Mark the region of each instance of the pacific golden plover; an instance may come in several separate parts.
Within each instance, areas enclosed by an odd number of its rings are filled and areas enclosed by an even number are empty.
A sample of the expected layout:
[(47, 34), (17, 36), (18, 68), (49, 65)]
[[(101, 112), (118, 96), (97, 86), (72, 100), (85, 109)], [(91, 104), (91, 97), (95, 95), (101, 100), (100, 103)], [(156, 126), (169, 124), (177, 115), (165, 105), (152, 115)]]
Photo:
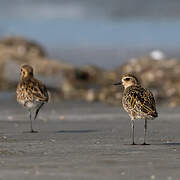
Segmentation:
[(23, 65), (21, 68), (20, 78), (20, 82), (18, 84), (16, 91), (17, 101), (21, 104), (27, 109), (29, 113), (30, 123), (31, 123), (30, 132), (36, 132), (38, 131), (34, 131), (33, 127), (32, 116), (31, 118), (33, 112), (34, 115), (34, 117), (33, 119), (35, 120), (37, 116), (39, 111), (44, 104), (44, 103), (48, 102), (48, 93), (45, 86), (38, 80), (34, 78), (33, 73), (33, 69), (31, 66), (27, 65)]
[(129, 74), (125, 74), (120, 82), (113, 84), (116, 85), (121, 85), (121, 83), (124, 87), (124, 90), (122, 99), (122, 103), (124, 108), (128, 113), (131, 119), (132, 138), (132, 142), (133, 146), (135, 144), (134, 139), (134, 120), (137, 119), (143, 119), (145, 120), (144, 127), (144, 141), (143, 145), (146, 145), (147, 124), (147, 120), (153, 119), (159, 116), (156, 110), (156, 106), (154, 98), (152, 93), (147, 89), (142, 87), (139, 82), (137, 78), (133, 75)]

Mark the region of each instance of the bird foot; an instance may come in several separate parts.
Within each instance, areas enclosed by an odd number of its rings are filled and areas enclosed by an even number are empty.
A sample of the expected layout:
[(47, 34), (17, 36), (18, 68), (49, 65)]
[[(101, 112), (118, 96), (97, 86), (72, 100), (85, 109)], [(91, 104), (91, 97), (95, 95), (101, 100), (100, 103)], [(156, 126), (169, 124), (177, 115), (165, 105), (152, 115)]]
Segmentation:
[(145, 143), (140, 144), (143, 145), (150, 145), (150, 144), (143, 142)]
[(32, 130), (31, 129), (30, 133), (38, 133), (38, 131)]
[(131, 145), (137, 145), (137, 144), (133, 142)]

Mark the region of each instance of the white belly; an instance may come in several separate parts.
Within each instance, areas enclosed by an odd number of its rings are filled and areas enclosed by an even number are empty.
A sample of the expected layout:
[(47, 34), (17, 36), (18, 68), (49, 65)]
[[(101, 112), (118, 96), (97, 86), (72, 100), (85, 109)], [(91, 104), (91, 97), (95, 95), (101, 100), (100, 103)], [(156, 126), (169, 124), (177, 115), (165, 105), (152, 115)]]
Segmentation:
[(27, 102), (23, 105), (27, 108), (30, 109), (35, 109), (39, 107), (42, 103), (42, 102), (35, 101), (33, 102)]

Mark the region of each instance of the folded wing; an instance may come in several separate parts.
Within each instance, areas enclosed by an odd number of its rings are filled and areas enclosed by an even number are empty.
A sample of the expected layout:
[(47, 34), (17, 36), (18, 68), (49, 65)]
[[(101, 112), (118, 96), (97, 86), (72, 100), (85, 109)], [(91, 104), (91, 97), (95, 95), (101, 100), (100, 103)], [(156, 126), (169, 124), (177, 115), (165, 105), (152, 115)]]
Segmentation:
[(130, 107), (132, 108), (130, 109), (136, 109), (136, 110), (146, 114), (149, 115), (154, 116), (152, 117), (157, 117), (156, 106), (156, 104), (152, 93), (148, 90), (142, 87), (134, 87), (133, 90), (132, 89), (128, 98), (128, 102)]

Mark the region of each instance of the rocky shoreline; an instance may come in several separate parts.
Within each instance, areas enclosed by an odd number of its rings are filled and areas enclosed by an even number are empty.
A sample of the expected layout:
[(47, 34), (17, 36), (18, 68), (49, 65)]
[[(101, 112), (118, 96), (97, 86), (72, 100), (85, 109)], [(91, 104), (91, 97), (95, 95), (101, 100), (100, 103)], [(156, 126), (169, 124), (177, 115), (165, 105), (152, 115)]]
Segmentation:
[(98, 101), (114, 104), (121, 104), (122, 89), (118, 87), (114, 87), (112, 84), (120, 79), (121, 75), (125, 73), (132, 73), (136, 75), (144, 86), (152, 90), (158, 103), (164, 101), (166, 101), (170, 107), (175, 107), (180, 105), (180, 61), (177, 59), (168, 59), (164, 58), (160, 60), (154, 59), (150, 56), (130, 59), (126, 64), (123, 64), (113, 70), (106, 70), (95, 66), (89, 65), (81, 67), (75, 67), (74, 65), (66, 63), (58, 59), (52, 59), (48, 57), (46, 52), (42, 46), (33, 41), (27, 40), (21, 37), (7, 37), (0, 40), (0, 89), (10, 89), (15, 88), (18, 80), (19, 65), (26, 64), (32, 65), (35, 69), (36, 74), (45, 78), (50, 76), (57, 77), (61, 77), (56, 87), (52, 93), (52, 97), (57, 96), (64, 99), (82, 99), (89, 102)]

